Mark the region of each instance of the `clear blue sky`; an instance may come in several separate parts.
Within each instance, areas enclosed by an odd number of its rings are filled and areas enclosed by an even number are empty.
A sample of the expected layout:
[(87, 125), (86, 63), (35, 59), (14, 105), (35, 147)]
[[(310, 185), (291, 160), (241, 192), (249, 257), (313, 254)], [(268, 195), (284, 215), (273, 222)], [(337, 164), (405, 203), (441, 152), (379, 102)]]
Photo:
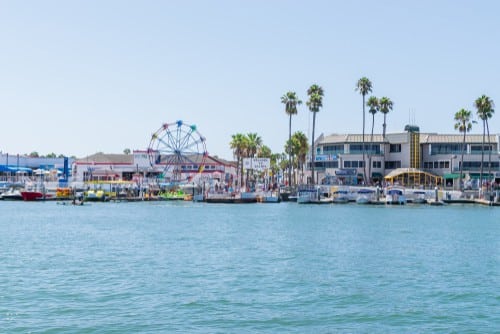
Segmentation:
[[(316, 134), (362, 133), (362, 97), (354, 90), (356, 81), (365, 75), (373, 82), (373, 95), (390, 97), (394, 102), (394, 109), (388, 116), (387, 132), (400, 132), (411, 119), (420, 126), (422, 132), (456, 133), (453, 127), (453, 115), (461, 108), (473, 109), (473, 101), (482, 94), (489, 95), (500, 107), (500, 25), (498, 21), (500, 1), (260, 1), (34, 1), (0, 0), (0, 112), (1, 116), (0, 150), (11, 154), (32, 152), (66, 154), (81, 157), (97, 152), (120, 153), (126, 148), (147, 149), (151, 134), (165, 122), (173, 122), (179, 119), (195, 124), (206, 138), (208, 153), (231, 160), (231, 134), (256, 132), (274, 152), (281, 152), (288, 135), (288, 118), (279, 99), (286, 92), (293, 89), (305, 103), (307, 88), (315, 82), (325, 90), (323, 109), (317, 114)], [(292, 121), (292, 129), (309, 135), (311, 114), (304, 104)], [(500, 111), (490, 121), (491, 133), (500, 133)], [(382, 116), (377, 115), (375, 132), (381, 132)], [(473, 133), (483, 133), (479, 124), (473, 128)], [(368, 114), (366, 132), (370, 131), (370, 119)]]

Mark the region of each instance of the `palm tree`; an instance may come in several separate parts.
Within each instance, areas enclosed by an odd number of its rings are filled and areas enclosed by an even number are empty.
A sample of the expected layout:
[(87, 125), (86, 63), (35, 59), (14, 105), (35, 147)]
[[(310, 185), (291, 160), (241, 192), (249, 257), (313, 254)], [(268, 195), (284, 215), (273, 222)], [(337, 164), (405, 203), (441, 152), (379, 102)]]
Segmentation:
[(383, 128), (383, 138), (385, 142), (386, 130), (386, 117), (387, 113), (393, 109), (393, 102), (387, 97), (381, 97), (379, 101), (379, 109), (382, 114), (383, 112), (384, 117)]
[[(370, 143), (370, 148), (372, 148), (373, 144), (374, 121), (375, 114), (377, 113), (379, 107), (379, 103), (378, 99), (374, 96), (371, 96), (368, 100), (366, 104), (370, 109), (369, 110), (369, 111), (372, 115), (372, 120), (371, 135), (370, 139), (371, 145)], [(371, 159), (372, 155), (370, 153), (369, 156), (369, 177), (371, 181), (371, 172), (372, 164)]]
[(363, 115), (362, 120), (363, 118), (362, 139), (362, 143), (363, 165), (363, 180), (366, 181), (366, 174), (365, 151), (365, 97), (368, 93), (372, 92), (372, 85), (371, 81), (367, 78), (365, 77), (361, 77), (363, 78), (359, 79), (356, 85), (356, 91), (359, 91), (362, 96), (363, 102), (362, 100), (363, 111)]
[[(288, 140), (291, 141), (291, 133), (292, 115), (297, 115), (297, 106), (302, 104), (302, 102), (297, 96), (295, 92), (290, 91), (281, 97), (281, 103), (285, 104), (285, 111), (288, 116), (289, 114), (289, 136)], [(291, 187), (291, 172), (292, 174), (291, 165), (291, 153), (289, 149), (287, 151), (289, 156), (289, 160), (288, 181)]]
[(475, 106), (477, 110), (477, 114), (479, 118), (483, 121), (483, 132), (482, 143), (481, 158), (480, 181), (480, 188), (482, 187), (483, 177), (484, 154), (485, 138), (485, 134), (486, 128), (488, 133), (489, 169), (489, 175), (491, 175), (491, 146), (489, 132), (488, 120), (493, 116), (494, 110), (494, 102), (490, 98), (485, 95), (483, 95), (475, 100)]
[(312, 184), (315, 184), (314, 178), (314, 174), (315, 154), (314, 149), (315, 127), (315, 122), (316, 114), (322, 106), (322, 100), (324, 93), (323, 88), (317, 85), (318, 84), (314, 84), (310, 86), (306, 94), (310, 97), (306, 103), (309, 109), (313, 114), (312, 138), (311, 139), (311, 158)]
[(260, 158), (270, 158), (272, 157), (272, 153), (271, 149), (267, 146), (266, 145), (262, 145), (260, 148), (260, 149), (257, 154), (257, 157)]
[[(247, 136), (247, 157), (252, 158), (256, 156), (259, 152), (261, 150), (262, 144), (262, 140), (260, 136), (256, 133), (248, 133)], [(249, 171), (249, 170), (247, 170), (247, 183), (248, 185)]]
[[(297, 166), (302, 172), (301, 174), (303, 175), (303, 171), (304, 165), (306, 161), (306, 157), (309, 150), (308, 140), (306, 136), (303, 132), (298, 131), (293, 134), (292, 139), (292, 145), (294, 153), (297, 157)], [(302, 178), (300, 181), (302, 182)]]
[(232, 134), (232, 141), (230, 142), (230, 146), (233, 151), (233, 155), (237, 158), (237, 181), (238, 179), (238, 174), (240, 178), (239, 182), (239, 186), (242, 187), (243, 179), (243, 165), (242, 160), (245, 153), (248, 145), (248, 141), (245, 135), (240, 133)]
[(249, 133), (247, 134), (248, 144), (248, 157), (255, 157), (255, 156), (260, 150), (262, 146), (262, 140), (260, 136), (256, 133)]
[(454, 126), (455, 129), (462, 133), (463, 131), (463, 138), (461, 150), (461, 161), (460, 165), (459, 186), (461, 191), (463, 191), (462, 180), (463, 167), (464, 151), (466, 139), (466, 133), (472, 129), (471, 111), (463, 109), (461, 109), (455, 113), (454, 119), (456, 122)]

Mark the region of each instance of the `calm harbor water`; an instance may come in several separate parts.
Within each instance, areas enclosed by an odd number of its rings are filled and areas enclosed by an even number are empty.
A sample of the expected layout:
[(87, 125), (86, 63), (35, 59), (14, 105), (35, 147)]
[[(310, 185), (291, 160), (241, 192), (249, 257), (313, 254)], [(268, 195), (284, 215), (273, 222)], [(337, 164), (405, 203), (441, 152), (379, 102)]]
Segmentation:
[(308, 333), (420, 333), (424, 332), (447, 333), (500, 333), (500, 209), (480, 206), (416, 206), (396, 207), (348, 205), (299, 205), (295, 203), (223, 205), (183, 202), (97, 203), (82, 207), (49, 203), (0, 202), (0, 333), (171, 333), (268, 333), (285, 332)]

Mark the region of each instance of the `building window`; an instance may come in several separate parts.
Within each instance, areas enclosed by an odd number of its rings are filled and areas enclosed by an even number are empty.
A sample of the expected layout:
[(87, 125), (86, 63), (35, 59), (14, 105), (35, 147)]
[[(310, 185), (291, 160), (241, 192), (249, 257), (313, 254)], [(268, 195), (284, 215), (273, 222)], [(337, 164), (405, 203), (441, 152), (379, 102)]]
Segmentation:
[(339, 164), (338, 165), (338, 161), (320, 161), (315, 163), (315, 167), (322, 168), (338, 168)]
[(385, 161), (385, 169), (392, 169), (401, 168), (401, 161)]
[(363, 161), (344, 161), (344, 168), (363, 168), (364, 166), (364, 165)]
[(323, 146), (323, 154), (343, 154), (344, 152), (344, 145), (342, 144), (338, 145), (327, 145)]
[(381, 161), (373, 161), (372, 164), (372, 168), (382, 168), (382, 166)]
[[(471, 145), (471, 153), (474, 154), (481, 154), (482, 152), (482, 145)], [(484, 152), (488, 152), (492, 150), (492, 146), (486, 145), (484, 147)]]
[(390, 144), (390, 153), (397, 153), (401, 152), (401, 144)]
[[(380, 145), (374, 144), (365, 144), (365, 153), (374, 154), (380, 154)], [(363, 145), (361, 144), (350, 144), (350, 154), (363, 154), (363, 149), (362, 151)]]
[(462, 145), (460, 144), (432, 144), (431, 147), (431, 153), (432, 155), (441, 154), (460, 154)]

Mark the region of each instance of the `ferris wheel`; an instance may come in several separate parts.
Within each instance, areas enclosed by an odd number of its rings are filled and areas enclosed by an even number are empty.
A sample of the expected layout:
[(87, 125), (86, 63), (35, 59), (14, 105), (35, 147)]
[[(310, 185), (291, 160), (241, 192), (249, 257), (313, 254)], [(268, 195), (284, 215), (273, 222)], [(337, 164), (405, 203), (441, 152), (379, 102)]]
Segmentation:
[(196, 125), (188, 124), (179, 119), (177, 122), (163, 124), (152, 136), (148, 149), (149, 162), (154, 169), (158, 168), (163, 169), (164, 176), (175, 182), (189, 181), (195, 176), (203, 171), (205, 162), (208, 155), (205, 142), (206, 140), (198, 131)]

